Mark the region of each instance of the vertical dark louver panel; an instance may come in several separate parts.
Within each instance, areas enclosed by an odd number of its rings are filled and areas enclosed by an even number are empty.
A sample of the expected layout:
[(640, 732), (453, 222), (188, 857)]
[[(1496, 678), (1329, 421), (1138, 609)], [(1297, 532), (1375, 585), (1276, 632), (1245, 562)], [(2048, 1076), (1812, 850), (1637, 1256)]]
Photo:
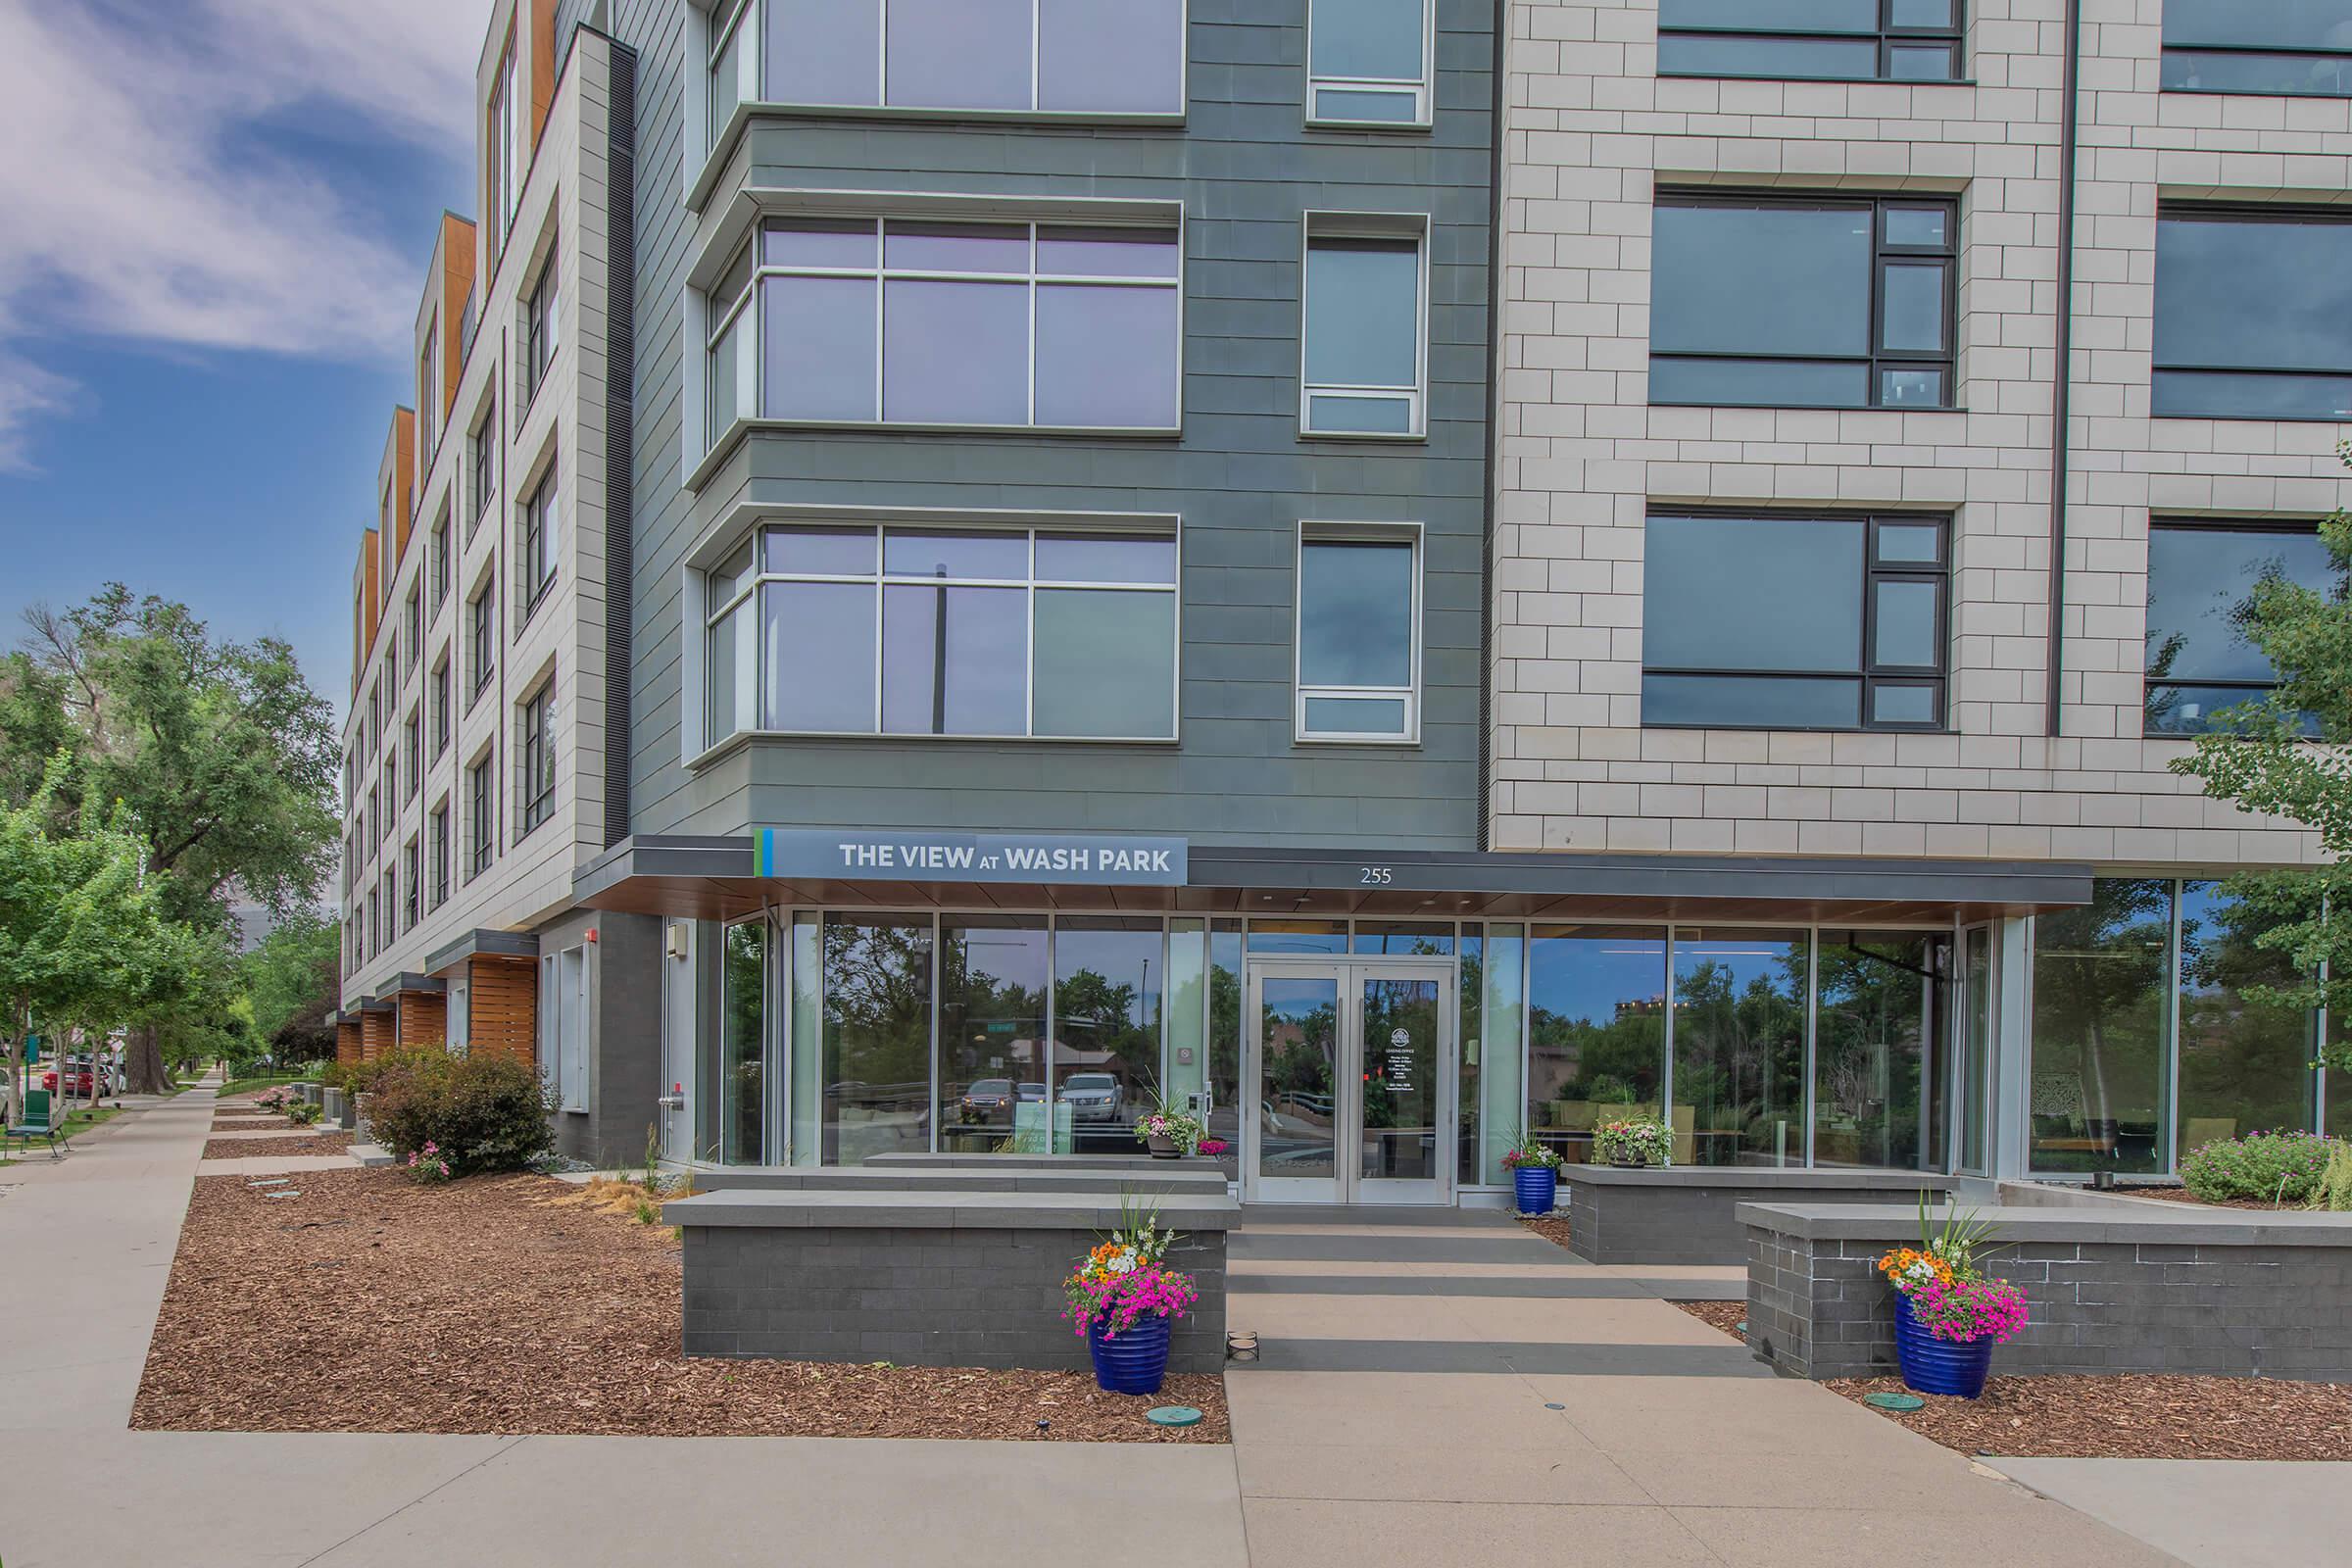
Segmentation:
[(634, 168), (636, 55), (630, 48), (612, 42), (610, 49), (608, 189), (606, 407), (606, 600), (604, 843), (611, 848), (630, 831), (634, 583), (632, 453), (634, 394)]

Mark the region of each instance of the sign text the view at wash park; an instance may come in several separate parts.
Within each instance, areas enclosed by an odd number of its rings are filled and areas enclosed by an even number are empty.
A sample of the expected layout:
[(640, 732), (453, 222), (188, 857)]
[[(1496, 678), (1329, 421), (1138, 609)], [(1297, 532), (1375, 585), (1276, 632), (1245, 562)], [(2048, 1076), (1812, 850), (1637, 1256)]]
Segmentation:
[(1188, 875), (1187, 841), (1181, 838), (1113, 834), (1022, 834), (892, 830), (759, 829), (756, 834), (757, 874), (763, 877), (820, 877), (849, 880), (950, 880), (970, 882), (1151, 886), (1182, 886)]

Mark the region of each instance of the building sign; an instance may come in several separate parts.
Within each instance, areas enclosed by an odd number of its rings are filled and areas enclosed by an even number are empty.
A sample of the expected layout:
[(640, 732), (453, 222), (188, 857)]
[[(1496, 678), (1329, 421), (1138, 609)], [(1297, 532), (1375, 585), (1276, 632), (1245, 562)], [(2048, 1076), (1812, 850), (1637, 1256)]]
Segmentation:
[(1189, 876), (1186, 839), (1113, 834), (1023, 834), (872, 830), (759, 829), (754, 836), (760, 877), (1116, 886), (1182, 886)]

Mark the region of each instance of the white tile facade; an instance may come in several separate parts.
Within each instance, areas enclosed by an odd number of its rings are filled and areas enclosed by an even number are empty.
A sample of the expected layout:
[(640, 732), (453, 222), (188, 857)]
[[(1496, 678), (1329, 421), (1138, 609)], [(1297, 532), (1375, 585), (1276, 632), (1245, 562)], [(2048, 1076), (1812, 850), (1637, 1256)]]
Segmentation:
[[(1916, 86), (1657, 78), (1655, 0), (1508, 0), (1495, 525), (1492, 836), (1494, 849), (1978, 857), (2182, 867), (2294, 862), (2315, 853), (2308, 834), (2211, 803), (2164, 766), (2184, 745), (2139, 739), (2148, 519), (2156, 514), (2317, 518), (2352, 498), (2334, 425), (2149, 417), (2155, 220), (2159, 198), (2345, 202), (2352, 177), (2352, 102), (2159, 93), (2160, 0), (2082, 0), (2061, 738), (2047, 737), (2045, 699), (2065, 0), (1969, 0), (1964, 83)], [(1954, 518), (1949, 735), (1817, 734), (1641, 727), (1643, 520), (1653, 502), (1943, 511)], [(1962, 204), (1956, 411), (1925, 414), (1648, 407), (1649, 233), (1655, 188), (1704, 183), (1945, 193)]]

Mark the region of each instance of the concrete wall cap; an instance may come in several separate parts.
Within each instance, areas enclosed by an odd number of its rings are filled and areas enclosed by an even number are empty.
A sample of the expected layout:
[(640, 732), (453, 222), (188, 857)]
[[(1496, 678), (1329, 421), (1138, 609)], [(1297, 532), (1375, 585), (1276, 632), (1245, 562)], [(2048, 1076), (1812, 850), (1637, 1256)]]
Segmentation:
[[(2213, 1209), (2183, 1217), (2085, 1205), (2074, 1210), (2022, 1206), (1980, 1207), (1975, 1214), (1998, 1227), (1994, 1245), (2041, 1242), (2098, 1242), (2144, 1245), (2269, 1246), (2352, 1248), (2352, 1214)], [(1809, 1240), (1845, 1239), (1896, 1242), (1917, 1239), (1918, 1211), (1893, 1205), (1740, 1203), (1738, 1220), (1749, 1230)]]
[[(1108, 1232), (1127, 1216), (1117, 1193), (1070, 1194), (1004, 1192), (962, 1193), (891, 1191), (770, 1190), (716, 1192), (676, 1200), (663, 1205), (663, 1222), (674, 1226), (775, 1228), (1089, 1229)], [(1156, 1205), (1163, 1226), (1180, 1232), (1226, 1231), (1240, 1224), (1241, 1207), (1228, 1196), (1163, 1198)]]

